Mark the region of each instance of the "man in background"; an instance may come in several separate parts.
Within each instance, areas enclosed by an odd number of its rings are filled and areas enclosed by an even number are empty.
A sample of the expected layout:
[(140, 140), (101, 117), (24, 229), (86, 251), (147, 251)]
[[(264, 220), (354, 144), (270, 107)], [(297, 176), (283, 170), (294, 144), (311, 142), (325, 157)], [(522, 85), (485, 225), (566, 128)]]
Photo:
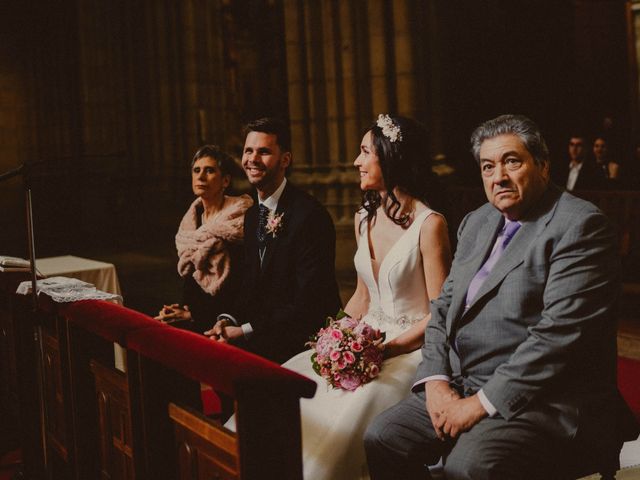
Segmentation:
[(590, 189), (596, 187), (596, 177), (594, 165), (587, 160), (587, 151), (586, 138), (580, 134), (575, 134), (570, 136), (568, 146), (568, 155), (569, 161), (559, 165), (554, 179), (557, 184), (569, 191)]

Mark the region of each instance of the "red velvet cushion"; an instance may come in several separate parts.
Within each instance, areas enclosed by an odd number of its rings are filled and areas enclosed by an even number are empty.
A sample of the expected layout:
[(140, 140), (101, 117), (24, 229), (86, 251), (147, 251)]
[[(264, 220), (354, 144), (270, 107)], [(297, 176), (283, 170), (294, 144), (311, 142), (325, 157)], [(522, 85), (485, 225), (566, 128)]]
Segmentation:
[(59, 314), (86, 330), (96, 334), (111, 342), (116, 342), (126, 347), (126, 337), (128, 333), (142, 329), (157, 328), (164, 329), (169, 327), (140, 312), (126, 308), (116, 304), (100, 300), (88, 300), (58, 305)]
[(207, 386), (201, 390), (201, 399), (203, 407), (203, 413), (206, 415), (213, 415), (221, 413), (221, 401), (218, 395), (211, 388)]
[(640, 421), (640, 361), (622, 357), (618, 357), (618, 387), (623, 397), (639, 421)]
[(237, 391), (246, 385), (268, 384), (270, 388), (289, 391), (299, 396), (310, 398), (315, 394), (316, 383), (307, 378), (284, 368), (273, 362), (230, 345), (218, 343), (195, 333), (168, 326), (164, 328), (147, 329), (133, 331), (127, 334), (126, 341), (127, 346), (147, 357), (157, 361), (188, 377), (211, 386), (215, 389), (235, 397)]

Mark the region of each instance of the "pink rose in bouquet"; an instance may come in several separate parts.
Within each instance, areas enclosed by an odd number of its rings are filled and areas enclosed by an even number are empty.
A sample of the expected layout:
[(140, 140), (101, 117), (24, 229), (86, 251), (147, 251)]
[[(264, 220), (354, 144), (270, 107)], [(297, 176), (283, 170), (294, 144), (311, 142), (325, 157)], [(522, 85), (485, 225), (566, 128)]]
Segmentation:
[(337, 314), (336, 319), (328, 318), (327, 325), (318, 332), (308, 343), (314, 350), (311, 359), (315, 372), (327, 380), (329, 384), (336, 388), (352, 391), (356, 390), (359, 386), (369, 382), (378, 376), (383, 359), (383, 354), (379, 346), (385, 340), (385, 334), (373, 328), (364, 322), (351, 318), (341, 311)]

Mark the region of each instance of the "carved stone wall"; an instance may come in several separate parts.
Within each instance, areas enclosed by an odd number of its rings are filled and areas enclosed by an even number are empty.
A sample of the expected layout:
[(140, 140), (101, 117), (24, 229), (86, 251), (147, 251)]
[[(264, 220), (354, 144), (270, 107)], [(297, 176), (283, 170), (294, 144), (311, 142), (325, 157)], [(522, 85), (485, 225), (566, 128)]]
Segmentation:
[(426, 88), (420, 84), (420, 73), (428, 59), (424, 54), (423, 33), (418, 32), (428, 17), (426, 3), (409, 0), (375, 0), (367, 2), (327, 0), (312, 2), (284, 0), (290, 123), (294, 156), (293, 180), (314, 192), (327, 206), (338, 224), (352, 224), (354, 211), (360, 200), (356, 173), (352, 164), (358, 153), (363, 129), (374, 120), (378, 113), (391, 112), (413, 117), (422, 117), (426, 103)]

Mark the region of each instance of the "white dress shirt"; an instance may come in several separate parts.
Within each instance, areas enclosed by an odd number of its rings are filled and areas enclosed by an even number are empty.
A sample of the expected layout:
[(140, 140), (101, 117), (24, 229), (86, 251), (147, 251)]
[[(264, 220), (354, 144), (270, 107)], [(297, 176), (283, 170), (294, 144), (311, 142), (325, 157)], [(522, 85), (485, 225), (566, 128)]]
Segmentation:
[(581, 169), (583, 165), (583, 162), (571, 162), (569, 167), (569, 171), (567, 179), (566, 188), (567, 191), (572, 191), (574, 188), (578, 178)]

